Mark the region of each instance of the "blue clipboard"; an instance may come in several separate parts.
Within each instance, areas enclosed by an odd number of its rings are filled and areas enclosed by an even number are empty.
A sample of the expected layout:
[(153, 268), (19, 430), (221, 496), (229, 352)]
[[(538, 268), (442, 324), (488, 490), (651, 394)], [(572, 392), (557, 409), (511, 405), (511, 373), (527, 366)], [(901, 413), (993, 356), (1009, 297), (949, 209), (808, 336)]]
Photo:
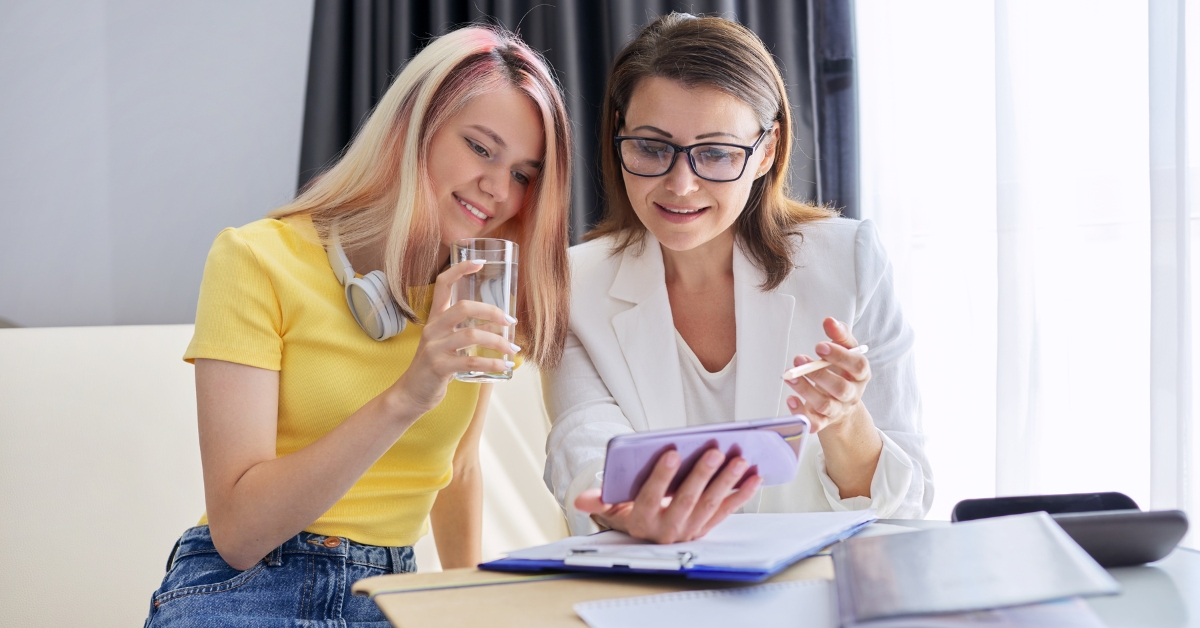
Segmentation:
[(480, 569), (503, 572), (528, 573), (551, 572), (583, 572), (618, 575), (626, 574), (671, 576), (699, 580), (742, 582), (761, 582), (782, 571), (796, 562), (819, 553), (828, 546), (852, 536), (875, 520), (872, 518), (821, 538), (798, 553), (784, 557), (767, 569), (704, 565), (688, 552), (681, 552), (674, 558), (652, 558), (623, 556), (619, 553), (596, 553), (581, 551), (564, 560), (541, 560), (514, 558), (504, 558), (477, 565)]

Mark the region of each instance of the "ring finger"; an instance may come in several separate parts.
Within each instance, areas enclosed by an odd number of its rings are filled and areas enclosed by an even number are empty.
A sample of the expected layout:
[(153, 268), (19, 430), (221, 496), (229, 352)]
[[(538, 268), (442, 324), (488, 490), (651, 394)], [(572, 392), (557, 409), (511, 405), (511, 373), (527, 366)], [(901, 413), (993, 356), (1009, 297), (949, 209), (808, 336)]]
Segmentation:
[(795, 383), (788, 382), (792, 389), (798, 394), (806, 409), (827, 417), (836, 414), (837, 408), (841, 405), (839, 401), (815, 385), (807, 377), (802, 377)]
[(857, 383), (851, 381), (840, 375), (829, 372), (830, 369), (825, 369), (804, 377), (815, 387), (830, 397), (844, 404), (849, 404), (856, 400), (859, 392)]
[(809, 432), (815, 434), (825, 427), (831, 422), (830, 418), (815, 411), (805, 405), (803, 399), (795, 396), (790, 396), (787, 400), (788, 405), (791, 410), (796, 413), (802, 414), (809, 419)]
[(474, 346), (495, 350), (501, 354), (513, 356), (521, 349), (516, 345), (509, 342), (500, 335), (478, 328), (465, 328), (448, 335), (431, 343), (431, 349), (448, 354), (457, 354), (458, 350)]

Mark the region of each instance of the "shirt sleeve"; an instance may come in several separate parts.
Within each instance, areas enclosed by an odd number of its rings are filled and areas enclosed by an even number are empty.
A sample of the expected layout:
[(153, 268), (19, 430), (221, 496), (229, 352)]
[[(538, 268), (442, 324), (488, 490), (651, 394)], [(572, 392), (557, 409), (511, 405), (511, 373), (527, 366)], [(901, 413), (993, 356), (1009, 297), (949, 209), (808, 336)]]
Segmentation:
[(866, 220), (861, 222), (855, 240), (856, 311), (852, 331), (858, 341), (869, 346), (872, 377), (862, 398), (881, 436), (884, 445), (871, 482), (871, 497), (841, 498), (839, 489), (828, 475), (822, 454), (818, 459), (819, 478), (830, 506), (835, 510), (875, 509), (880, 518), (922, 518), (932, 506), (934, 491), (920, 420), (921, 404), (916, 381), (913, 332), (902, 316), (900, 305), (894, 293), (892, 270), (873, 223)]
[(547, 442), (547, 454), (544, 481), (562, 507), (572, 536), (595, 533), (599, 528), (589, 515), (574, 508), (575, 498), (587, 488), (600, 488), (607, 444), (614, 435), (632, 433), (633, 429), (602, 380), (584, 346), (573, 332), (569, 331), (559, 367), (542, 373), (545, 402), (552, 426)]
[(193, 363), (196, 358), (222, 360), (277, 371), (281, 369), (282, 339), (282, 319), (281, 308), (270, 277), (251, 247), (236, 229), (230, 228), (222, 231), (215, 240), (207, 258), (200, 291), (193, 338), (185, 353), (184, 360)]

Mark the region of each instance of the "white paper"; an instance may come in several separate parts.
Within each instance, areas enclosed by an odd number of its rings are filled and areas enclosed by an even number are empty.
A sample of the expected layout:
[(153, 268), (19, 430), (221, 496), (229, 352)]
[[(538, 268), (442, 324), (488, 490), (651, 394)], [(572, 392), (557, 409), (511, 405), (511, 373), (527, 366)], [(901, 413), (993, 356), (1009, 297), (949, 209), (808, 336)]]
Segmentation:
[[(734, 588), (683, 592), (585, 602), (574, 605), (574, 611), (592, 628), (730, 628), (734, 626), (750, 626), (756, 628), (837, 628), (836, 595), (832, 581), (817, 579), (766, 584)], [(1066, 600), (1001, 609), (933, 616), (922, 616), (888, 619), (856, 624), (853, 628), (1042, 628), (1105, 628), (1104, 624), (1086, 603), (1077, 597)]]
[(846, 530), (859, 527), (875, 518), (873, 511), (766, 514), (733, 514), (701, 539), (689, 542), (661, 545), (635, 539), (621, 532), (609, 531), (589, 536), (571, 537), (550, 544), (509, 553), (507, 558), (533, 560), (565, 560), (580, 551), (599, 556), (611, 555), (636, 559), (670, 559), (688, 553), (692, 563), (704, 566), (769, 570), (802, 554), (813, 553), (843, 535)]
[(575, 612), (592, 628), (665, 628), (676, 626), (691, 628), (730, 628), (741, 626), (760, 628), (797, 628), (838, 628), (831, 581), (816, 579), (725, 589), (683, 592), (586, 602), (574, 605)]

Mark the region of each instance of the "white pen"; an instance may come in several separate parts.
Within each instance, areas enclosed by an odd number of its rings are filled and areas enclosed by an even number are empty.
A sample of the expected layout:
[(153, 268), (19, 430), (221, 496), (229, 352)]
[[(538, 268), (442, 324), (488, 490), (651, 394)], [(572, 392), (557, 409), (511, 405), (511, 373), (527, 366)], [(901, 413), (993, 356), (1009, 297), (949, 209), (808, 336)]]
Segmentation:
[[(785, 380), (792, 380), (822, 369), (831, 365), (831, 363), (825, 360), (819, 360), (795, 367), (794, 367), (783, 372), (782, 377)], [(860, 345), (848, 351), (853, 353), (866, 354), (868, 350), (868, 345)]]

